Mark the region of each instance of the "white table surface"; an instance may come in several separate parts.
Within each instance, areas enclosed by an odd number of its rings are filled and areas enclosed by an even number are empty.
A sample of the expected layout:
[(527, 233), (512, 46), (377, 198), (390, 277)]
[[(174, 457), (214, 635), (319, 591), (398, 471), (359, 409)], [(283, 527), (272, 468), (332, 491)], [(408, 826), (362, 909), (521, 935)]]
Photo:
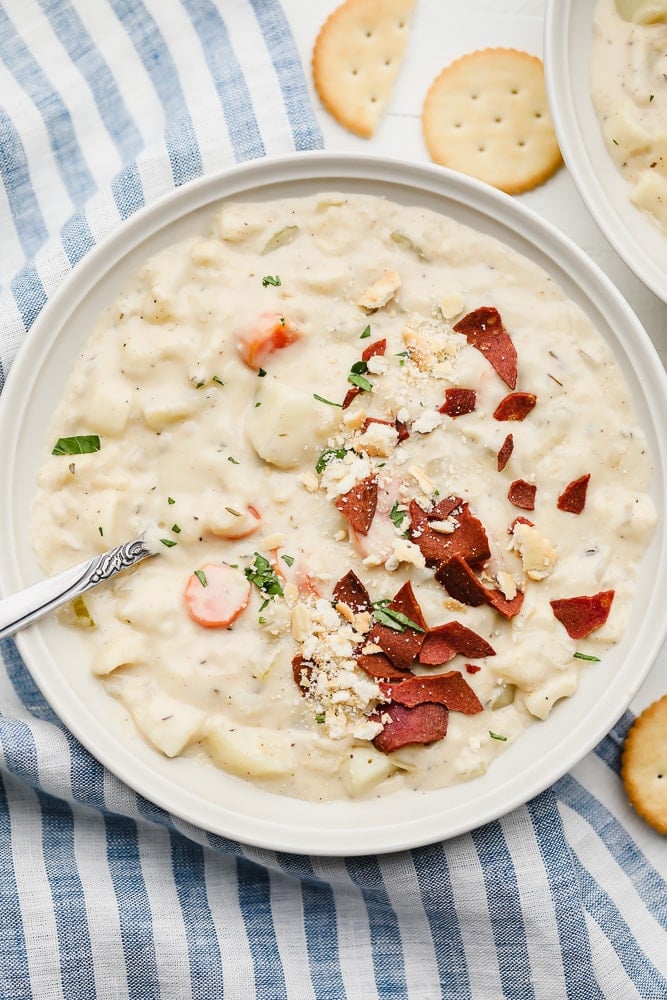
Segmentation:
[[(539, 0), (417, 0), (405, 60), (391, 97), (390, 105), (371, 140), (359, 138), (341, 127), (321, 106), (312, 84), (311, 57), (314, 43), (321, 26), (340, 0), (281, 0), (293, 31), (327, 149), (331, 151), (398, 157), (418, 162), (430, 162), (421, 131), (421, 109), (425, 95), (431, 83), (445, 65), (464, 53), (489, 46), (504, 46), (523, 49), (541, 57), (545, 1)], [(518, 197), (525, 205), (558, 227), (588, 253), (616, 284), (643, 323), (664, 362), (667, 358), (667, 305), (641, 284), (606, 241), (587, 210), (565, 167), (545, 184)], [(667, 647), (666, 643), (631, 706), (636, 712), (667, 692)]]

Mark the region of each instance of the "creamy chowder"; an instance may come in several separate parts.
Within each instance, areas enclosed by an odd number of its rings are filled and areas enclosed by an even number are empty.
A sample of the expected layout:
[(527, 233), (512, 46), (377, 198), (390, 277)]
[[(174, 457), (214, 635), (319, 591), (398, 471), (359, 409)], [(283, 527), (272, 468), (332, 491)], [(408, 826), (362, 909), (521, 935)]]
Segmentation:
[(647, 213), (667, 234), (667, 2), (663, 0), (598, 0), (594, 16), (594, 32), (591, 59), (591, 94), (606, 145), (615, 164), (630, 185), (630, 198), (636, 206)]
[(282, 794), (314, 800), (381, 795), (403, 788), (436, 788), (478, 776), (534, 722), (546, 720), (557, 700), (573, 695), (587, 659), (598, 658), (623, 633), (638, 566), (656, 517), (647, 493), (652, 465), (621, 374), (608, 347), (580, 309), (534, 264), (488, 236), (427, 210), (368, 196), (333, 193), (271, 203), (222, 204), (208, 230), (153, 256), (100, 319), (73, 371), (53, 421), (33, 507), (33, 539), (39, 561), (48, 574), (147, 530), (158, 555), (88, 594), (67, 615), (89, 640), (91, 668), (155, 749), (168, 756), (189, 755)]

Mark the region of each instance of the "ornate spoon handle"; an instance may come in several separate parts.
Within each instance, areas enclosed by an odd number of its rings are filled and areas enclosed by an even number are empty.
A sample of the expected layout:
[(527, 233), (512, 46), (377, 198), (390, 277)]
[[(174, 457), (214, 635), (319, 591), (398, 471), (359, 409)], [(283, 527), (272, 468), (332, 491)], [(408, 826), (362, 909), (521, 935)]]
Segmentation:
[(82, 594), (86, 591), (149, 556), (154, 555), (153, 551), (146, 546), (144, 539), (140, 537), (120, 545), (102, 554), (0, 600), (0, 639), (12, 634), (35, 621), (56, 608)]

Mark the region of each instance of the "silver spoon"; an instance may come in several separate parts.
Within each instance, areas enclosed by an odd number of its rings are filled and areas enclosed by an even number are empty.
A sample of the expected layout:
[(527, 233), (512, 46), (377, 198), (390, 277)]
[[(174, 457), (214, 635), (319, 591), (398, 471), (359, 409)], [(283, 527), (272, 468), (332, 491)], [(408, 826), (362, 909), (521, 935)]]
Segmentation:
[(147, 557), (156, 553), (147, 546), (143, 536), (127, 542), (5, 598), (0, 599), (0, 639), (13, 634), (57, 608)]

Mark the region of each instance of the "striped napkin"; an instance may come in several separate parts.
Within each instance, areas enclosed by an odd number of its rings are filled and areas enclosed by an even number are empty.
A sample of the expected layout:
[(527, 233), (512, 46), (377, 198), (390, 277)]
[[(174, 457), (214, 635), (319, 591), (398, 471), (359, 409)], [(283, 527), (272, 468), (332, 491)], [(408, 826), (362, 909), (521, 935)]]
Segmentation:
[[(0, 997), (15, 1000), (190, 1000), (194, 998), (320, 1000), (543, 998), (547, 1000), (667, 998), (667, 909), (665, 845), (628, 810), (618, 778), (619, 748), (631, 717), (626, 715), (596, 750), (555, 786), (501, 820), (453, 840), (399, 854), (346, 859), (289, 856), (225, 841), (170, 816), (117, 781), (72, 738), (35, 687), (12, 640), (1, 642), (0, 701)], [(89, 249), (138, 208), (186, 181), (234, 162), (322, 145), (289, 28), (277, 0), (7, 0), (0, 11), (0, 387), (23, 337), (47, 299)]]

